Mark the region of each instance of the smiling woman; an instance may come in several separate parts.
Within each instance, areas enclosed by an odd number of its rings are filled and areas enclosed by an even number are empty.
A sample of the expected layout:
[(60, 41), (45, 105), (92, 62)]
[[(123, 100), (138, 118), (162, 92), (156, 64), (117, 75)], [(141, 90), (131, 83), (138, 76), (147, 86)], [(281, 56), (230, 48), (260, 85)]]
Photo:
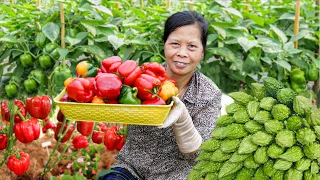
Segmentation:
[(140, 126), (132, 125), (128, 126), (128, 138), (126, 143), (116, 158), (117, 162), (109, 172), (99, 179), (143, 179), (162, 180), (164, 179), (185, 180), (195, 163), (195, 159), (198, 153), (197, 151), (202, 142), (210, 137), (210, 133), (213, 129), (221, 107), (221, 92), (213, 82), (207, 77), (195, 69), (203, 58), (206, 46), (208, 26), (207, 21), (201, 16), (195, 12), (190, 11), (176, 12), (166, 20), (163, 39), (164, 43), (164, 51), (166, 59), (166, 70), (167, 76), (173, 79), (176, 83), (179, 93), (178, 97), (173, 97), (174, 104), (167, 117), (164, 123), (161, 127)]

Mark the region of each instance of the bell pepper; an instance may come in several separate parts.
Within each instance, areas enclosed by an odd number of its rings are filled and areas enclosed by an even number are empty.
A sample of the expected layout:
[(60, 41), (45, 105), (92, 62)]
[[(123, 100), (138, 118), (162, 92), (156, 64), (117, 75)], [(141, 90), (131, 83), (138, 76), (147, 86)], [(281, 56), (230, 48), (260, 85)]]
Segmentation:
[(65, 80), (71, 77), (71, 72), (70, 68), (66, 65), (62, 65), (58, 66), (54, 69), (52, 77), (53, 81), (54, 87), (55, 92), (59, 92), (63, 90), (65, 88), (64, 84)]
[[(8, 122), (10, 122), (10, 113), (8, 105), (8, 103), (7, 101), (3, 101), (1, 104), (1, 110), (2, 120), (4, 120)], [(24, 104), (21, 100), (16, 100), (15, 98), (14, 103), (18, 108), (18, 109), (23, 117), (25, 118), (27, 114), (27, 110)], [(14, 122), (17, 123), (22, 121), (21, 117), (17, 114), (14, 117)]]
[(316, 66), (315, 63), (310, 63), (308, 64), (307, 77), (306, 75), (307, 79), (307, 80), (312, 81), (316, 81), (319, 77), (319, 70)]
[(100, 129), (100, 131), (105, 132), (107, 128), (107, 126), (101, 122), (98, 122), (98, 125)]
[(9, 170), (13, 171), (15, 174), (19, 176), (23, 174), (28, 170), (30, 163), (30, 158), (28, 154), (23, 152), (19, 152), (19, 154), (14, 154), (8, 158), (8, 166)]
[(85, 148), (89, 145), (88, 141), (86, 137), (82, 135), (78, 135), (76, 136), (72, 139), (72, 143), (74, 147), (74, 148), (79, 149)]
[(44, 69), (47, 69), (51, 67), (52, 66), (52, 62), (50, 56), (46, 55), (41, 55), (43, 56), (40, 56), (38, 60), (40, 64), (40, 67)]
[(173, 96), (177, 94), (178, 94), (178, 89), (173, 82), (165, 80), (162, 84), (161, 86), (161, 90), (158, 95), (165, 101), (166, 101)]
[(77, 33), (78, 35), (78, 30), (76, 29), (70, 28), (68, 29), (67, 30), (67, 36), (74, 38), (76, 38)]
[(95, 92), (97, 96), (103, 99), (111, 100), (115, 100), (119, 97), (122, 84), (120, 77), (114, 74), (108, 73), (103, 73), (96, 76), (95, 81)]
[(156, 98), (143, 101), (142, 104), (143, 105), (166, 105), (166, 103), (162, 98), (156, 97)]
[(58, 44), (54, 43), (50, 43), (46, 44), (46, 45), (43, 51), (44, 51), (45, 54), (49, 54), (54, 50), (59, 47)]
[(104, 135), (104, 144), (108, 150), (113, 150), (115, 149), (119, 151), (121, 150), (125, 142), (125, 137), (122, 135), (118, 135), (116, 132), (117, 129), (113, 127), (109, 127), (106, 131)]
[(42, 132), (45, 133), (46, 133), (48, 129), (52, 129), (54, 132), (56, 130), (56, 126), (53, 122), (49, 122), (45, 124), (42, 128)]
[(133, 87), (133, 88), (129, 86), (125, 85), (124, 85), (121, 87), (120, 94), (118, 101), (121, 104), (141, 104), (141, 101), (138, 97), (137, 99), (138, 89), (135, 87)]
[(82, 121), (78, 121), (77, 124), (77, 131), (84, 136), (88, 136), (92, 133), (94, 125), (94, 122), (88, 122)]
[(78, 101), (76, 102), (81, 102), (85, 103), (89, 102), (93, 99), (94, 95), (94, 86), (93, 82), (85, 78), (77, 78), (70, 83), (67, 88), (68, 97), (73, 100)]
[(68, 78), (64, 81), (64, 87), (67, 88), (67, 87), (75, 78), (70, 77)]
[(43, 71), (39, 69), (35, 69), (30, 72), (29, 77), (33, 78), (39, 85), (39, 91), (41, 95), (44, 94), (45, 90), (45, 86), (46, 88), (48, 81), (47, 83), (47, 78)]
[(122, 59), (118, 56), (113, 56), (109, 58), (103, 60), (101, 64), (101, 68), (100, 68), (102, 73), (112, 73), (117, 72), (118, 67), (122, 64)]
[(52, 102), (50, 96), (44, 95), (43, 96), (39, 96), (29, 97), (26, 99), (26, 105), (28, 113), (33, 117), (40, 119), (45, 119), (49, 114), (51, 110), (52, 104)]
[(146, 62), (141, 65), (142, 73), (151, 75), (152, 76), (158, 78), (161, 82), (165, 80), (167, 75), (166, 76), (166, 71), (164, 67), (160, 64), (156, 62)]
[(141, 75), (142, 73), (141, 69), (138, 65), (136, 61), (130, 60), (128, 60), (126, 61), (120, 65), (117, 71), (117, 72), (123, 79), (123, 83), (129, 86), (132, 86), (134, 83), (135, 79)]
[(293, 69), (290, 73), (291, 87), (296, 93), (300, 93), (306, 90), (306, 82), (305, 75), (304, 71), (301, 70), (297, 68), (295, 69)]
[(89, 63), (86, 61), (81, 61), (83, 62), (78, 63), (76, 67), (76, 70), (79, 76), (82, 77), (95, 77), (97, 74), (97, 68), (92, 65), (94, 64)]
[(156, 95), (161, 89), (161, 81), (157, 78), (153, 76), (146, 74), (141, 74), (136, 80), (134, 84), (134, 86), (138, 88), (138, 95), (139, 99), (143, 100), (147, 100), (154, 99)]
[(24, 84), (25, 90), (29, 93), (35, 92), (37, 89), (37, 84), (35, 80), (30, 78), (29, 78), (25, 80), (24, 79)]
[(41, 48), (45, 45), (46, 41), (46, 37), (44, 33), (42, 32), (38, 32), (38, 33), (35, 39), (35, 45), (39, 48)]
[(152, 62), (162, 63), (163, 61), (161, 57), (154, 55), (156, 56), (152, 56), (149, 61)]
[[(74, 128), (72, 124), (71, 123), (70, 127), (67, 132), (65, 136), (61, 139), (61, 143), (63, 143), (67, 141), (68, 141), (68, 140), (72, 134), (74, 130)], [(58, 122), (57, 125), (56, 130), (55, 128), (55, 133), (54, 135), (56, 140), (60, 139), (59, 138), (59, 135), (58, 137), (60, 130), (60, 129), (62, 126), (62, 122)], [(67, 124), (64, 124), (63, 130), (62, 131), (62, 135), (63, 135), (67, 128), (68, 127)]]
[(105, 103), (103, 99), (99, 98), (98, 96), (94, 96), (91, 102), (91, 103), (100, 104), (104, 104)]
[(25, 54), (20, 55), (19, 60), (20, 58), (21, 65), (25, 68), (33, 65), (33, 60), (31, 55), (27, 53), (23, 53)]
[(14, 132), (16, 137), (20, 142), (25, 143), (29, 143), (39, 138), (40, 134), (40, 125), (39, 120), (33, 117), (28, 120), (17, 123), (14, 126)]
[[(57, 115), (57, 119), (59, 122), (63, 122), (64, 120), (64, 115), (61, 110), (60, 108)], [(72, 101), (69, 99), (67, 94), (63, 96), (59, 101), (64, 102), (68, 102)]]
[(117, 100), (108, 100), (104, 103), (109, 104), (119, 104)]
[(103, 137), (104, 133), (100, 131), (96, 131), (96, 129), (93, 133), (92, 137), (92, 141), (97, 144), (101, 144), (103, 141)]
[(0, 134), (0, 150), (6, 149), (8, 141), (8, 138), (6, 134)]
[(17, 96), (18, 92), (18, 88), (16, 84), (10, 82), (9, 84), (5, 85), (5, 90), (6, 94), (9, 98), (13, 98)]

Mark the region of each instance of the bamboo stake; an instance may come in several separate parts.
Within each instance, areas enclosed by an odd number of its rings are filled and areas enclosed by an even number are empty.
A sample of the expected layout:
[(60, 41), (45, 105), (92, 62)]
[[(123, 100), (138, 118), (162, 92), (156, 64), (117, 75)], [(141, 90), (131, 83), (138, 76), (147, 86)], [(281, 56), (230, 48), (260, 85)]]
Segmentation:
[(119, 0), (117, 0), (116, 3), (116, 9), (119, 9), (120, 8), (120, 4)]
[[(190, 5), (189, 9), (191, 10), (189, 11), (194, 11), (194, 6), (192, 5)], [(188, 1), (193, 2), (195, 0), (190, 0)]]
[(40, 8), (41, 4), (41, 0), (37, 0), (37, 8)]
[(171, 4), (171, 0), (167, 0), (166, 3), (166, 9), (170, 9)]
[(144, 8), (145, 4), (144, 6), (144, 0), (140, 0), (141, 4), (141, 8)]
[[(316, 104), (319, 109), (320, 107), (320, 76), (314, 83), (313, 88), (312, 88), (316, 95)], [(320, 51), (320, 47), (318, 45), (318, 48), (315, 54), (316, 58), (320, 57), (319, 56)], [(318, 23), (320, 23), (320, 13), (319, 10), (316, 14)], [(315, 7), (319, 9), (320, 7), (320, 0), (317, 0), (316, 3), (317, 7)]]
[[(61, 47), (64, 48), (65, 48), (65, 38), (64, 40), (65, 36), (65, 26), (64, 11), (64, 5), (61, 1), (60, 3), (60, 19), (62, 27), (61, 28)], [(66, 62), (62, 61), (63, 64)]]
[(246, 0), (246, 12), (249, 12), (249, 6), (250, 8), (249, 1), (249, 0)]
[[(300, 0), (297, 0), (296, 5), (295, 19), (294, 26), (294, 35), (298, 34), (299, 30), (299, 24), (300, 8)], [(298, 41), (295, 41), (294, 43), (294, 47), (297, 48), (298, 48)]]
[(15, 1), (16, 0), (11, 0), (11, 4), (13, 5)]

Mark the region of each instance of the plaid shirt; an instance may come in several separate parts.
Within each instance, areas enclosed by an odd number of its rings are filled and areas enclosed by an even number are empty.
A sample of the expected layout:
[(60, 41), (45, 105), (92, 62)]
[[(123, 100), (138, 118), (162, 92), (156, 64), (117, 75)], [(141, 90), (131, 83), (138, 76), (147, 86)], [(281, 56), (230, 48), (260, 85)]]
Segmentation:
[[(125, 145), (116, 158), (117, 162), (113, 167), (122, 167), (127, 169), (139, 179), (158, 180), (183, 180), (187, 179), (188, 175), (196, 163), (195, 159), (199, 153), (189, 156), (185, 155), (179, 151), (173, 131), (172, 127), (161, 129), (150, 126), (145, 126), (129, 125), (128, 130), (128, 138)], [(204, 141), (208, 139), (215, 125), (215, 121), (218, 117), (221, 106), (221, 92), (215, 84), (207, 77), (196, 70), (182, 98), (182, 100), (185, 104), (196, 128), (202, 137)]]

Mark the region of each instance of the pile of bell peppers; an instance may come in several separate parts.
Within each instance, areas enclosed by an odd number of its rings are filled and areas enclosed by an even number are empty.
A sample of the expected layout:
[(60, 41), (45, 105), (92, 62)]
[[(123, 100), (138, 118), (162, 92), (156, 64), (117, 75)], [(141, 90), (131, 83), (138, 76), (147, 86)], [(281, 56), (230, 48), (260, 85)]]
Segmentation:
[(99, 69), (86, 61), (82, 61), (76, 66), (77, 73), (77, 77), (71, 79), (67, 79), (64, 83), (67, 91), (68, 98), (72, 101), (82, 103), (99, 103), (114, 104), (157, 105), (165, 105), (171, 102), (171, 97), (178, 94), (178, 89), (175, 85), (175, 81), (167, 77), (165, 68), (157, 62), (151, 62), (143, 63), (140, 67), (136, 61), (130, 60), (123, 61), (119, 56), (113, 56), (103, 60)]

